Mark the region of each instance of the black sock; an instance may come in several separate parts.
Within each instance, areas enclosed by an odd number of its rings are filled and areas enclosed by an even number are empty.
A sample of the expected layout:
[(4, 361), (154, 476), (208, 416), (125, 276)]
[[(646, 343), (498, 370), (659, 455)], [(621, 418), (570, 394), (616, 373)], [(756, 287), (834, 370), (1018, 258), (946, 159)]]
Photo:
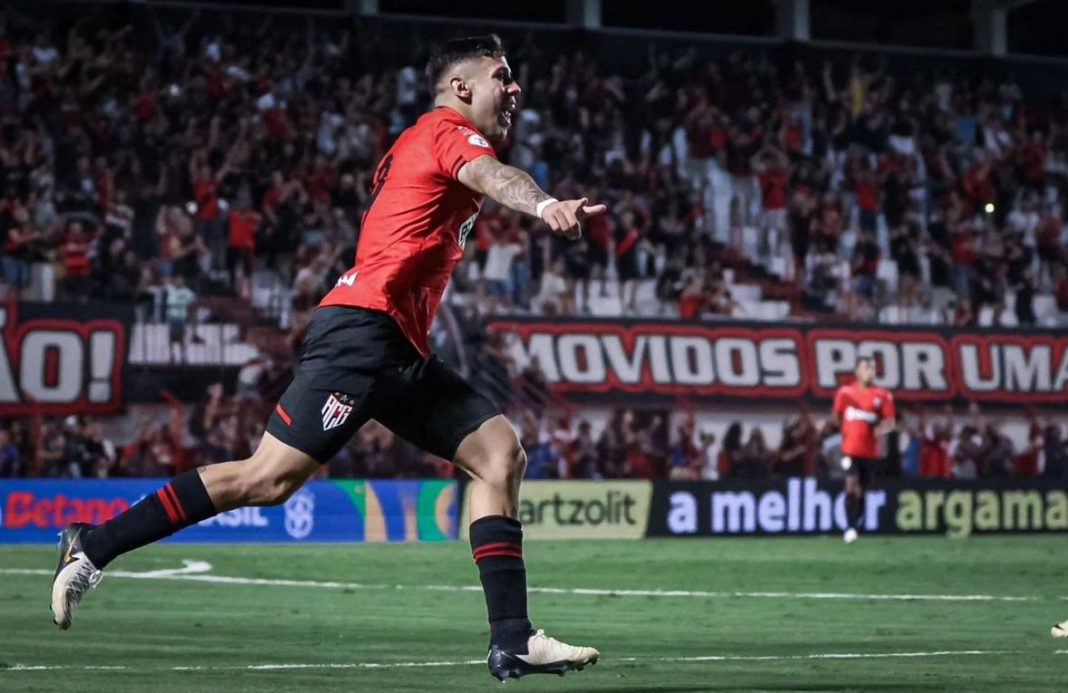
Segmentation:
[(96, 567), (101, 569), (119, 555), (164, 538), (183, 528), (217, 514), (201, 478), (199, 470), (191, 470), (176, 477), (169, 483), (110, 520), (83, 533), (81, 540), (86, 555)]
[(861, 524), (864, 512), (864, 495), (862, 490), (860, 495), (847, 494), (845, 501), (848, 526), (854, 529), (859, 529)]
[(503, 516), (489, 516), (477, 520), (470, 525), (469, 535), (474, 558), (479, 569), (488, 611), (491, 644), (510, 650), (519, 649), (523, 652), (528, 638), (533, 632), (527, 613), (526, 574), (522, 554), (522, 526), (517, 520)]

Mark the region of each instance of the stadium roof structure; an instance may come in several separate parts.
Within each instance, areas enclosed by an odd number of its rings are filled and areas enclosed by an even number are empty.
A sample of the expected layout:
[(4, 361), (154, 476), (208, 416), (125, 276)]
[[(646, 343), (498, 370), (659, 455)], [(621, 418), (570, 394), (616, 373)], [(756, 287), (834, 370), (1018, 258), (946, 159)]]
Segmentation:
[(971, 0), (971, 14), (975, 24), (973, 38), (973, 47), (979, 51), (999, 56), (1006, 55), (1008, 51), (1008, 12), (1013, 9), (1032, 4), (1037, 0)]
[[(839, 44), (846, 47), (877, 44), (885, 48), (981, 55), (1040, 54), (1061, 61), (1067, 53), (1056, 30), (1068, 19), (1067, 3), (1056, 0), (942, 0), (930, 3), (902, 3), (898, 0), (867, 0), (862, 9), (842, 0), (763, 0), (719, 7), (714, 15), (685, 0), (663, 0), (659, 3), (634, 3), (627, 0), (539, 0), (528, 2), (499, 3), (493, 0), (466, 0), (462, 3), (444, 3), (439, 0), (208, 0), (140, 0), (137, 4), (148, 7), (199, 8), (212, 10), (273, 11), (355, 16), (451, 23), (474, 21), (521, 27), (558, 29), (570, 27), (609, 32), (651, 31), (660, 34), (698, 35), (736, 40), (820, 42), (826, 45)], [(77, 0), (81, 2), (109, 4), (117, 0)], [(887, 17), (904, 17), (902, 22), (886, 22)], [(1024, 20), (1018, 10), (1024, 10), (1030, 17)], [(873, 22), (856, 22), (863, 17)]]

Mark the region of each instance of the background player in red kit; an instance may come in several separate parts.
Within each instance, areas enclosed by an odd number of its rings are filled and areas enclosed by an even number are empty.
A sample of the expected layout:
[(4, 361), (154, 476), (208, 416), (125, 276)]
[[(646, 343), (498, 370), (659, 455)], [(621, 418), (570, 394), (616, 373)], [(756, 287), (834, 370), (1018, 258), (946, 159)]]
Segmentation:
[(892, 395), (885, 389), (873, 386), (875, 368), (871, 357), (862, 357), (857, 360), (855, 368), (856, 379), (853, 384), (841, 386), (836, 392), (833, 408), (834, 417), (840, 428), (842, 440), (841, 447), (845, 479), (846, 506), (848, 526), (843, 539), (848, 543), (855, 541), (864, 515), (866, 490), (871, 486), (878, 463), (878, 438), (893, 430), (895, 425), (895, 413)]
[(486, 598), (490, 624), (489, 671), (502, 680), (531, 673), (562, 673), (595, 662), (600, 654), (594, 648), (570, 646), (534, 630), (528, 620), (521, 526), (517, 519), (518, 491), (527, 460), (514, 429), (494, 405), (430, 352), (427, 336), (442, 294), (474, 226), (483, 195), (509, 208), (541, 218), (552, 230), (573, 239), (579, 237), (583, 218), (605, 212), (604, 205), (589, 206), (585, 199), (557, 201), (541, 190), (525, 172), (498, 162), (490, 142), (503, 139), (510, 128), (520, 92), (496, 35), (453, 40), (432, 55), (426, 68), (436, 107), (403, 133), (380, 162), (373, 179), (372, 200), (362, 222), (355, 262), (316, 309), (303, 343), (294, 378), (273, 412), (260, 446), (249, 459), (211, 465), (181, 475), (122, 514), (99, 526), (73, 524), (61, 534), (60, 559), (51, 590), (55, 624), (67, 628), (86, 589), (99, 583), (102, 569), (115, 557), (226, 510), (243, 506), (280, 504), (325, 464), (370, 417), (423, 449), (454, 462), (471, 476), (470, 541)]

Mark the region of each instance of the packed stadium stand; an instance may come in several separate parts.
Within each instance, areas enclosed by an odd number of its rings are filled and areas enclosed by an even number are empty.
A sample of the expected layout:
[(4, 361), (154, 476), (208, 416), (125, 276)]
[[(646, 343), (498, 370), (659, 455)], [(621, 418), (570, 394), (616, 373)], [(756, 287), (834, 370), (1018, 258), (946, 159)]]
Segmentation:
[[(706, 429), (692, 413), (618, 409), (602, 420), (588, 421), (552, 392), (536, 365), (517, 362), (501, 336), (481, 328), (486, 318), (517, 315), (657, 318), (682, 320), (992, 327), (1068, 328), (1068, 262), (1064, 199), (1068, 159), (1068, 99), (1042, 82), (1043, 65), (747, 43), (728, 45), (513, 29), (501, 31), (524, 96), (513, 136), (498, 154), (560, 199), (586, 196), (611, 207), (575, 244), (550, 235), (543, 225), (486, 203), (433, 335), (436, 346), (504, 406), (523, 435), (531, 477), (717, 479), (837, 473), (834, 436), (821, 433), (822, 412), (801, 411), (788, 420)], [(5, 4), (0, 27), (0, 222), (3, 279), (8, 302), (118, 302), (130, 306), (146, 339), (158, 333), (164, 360), (188, 361), (216, 322), (268, 334), (237, 370), (236, 382), (215, 383), (193, 397), (159, 394), (171, 404), (115, 419), (90, 416), (8, 418), (0, 430), (0, 476), (166, 476), (193, 466), (248, 455), (281, 388), (310, 310), (352, 262), (373, 168), (394, 137), (425, 111), (430, 100), (421, 68), (433, 33), (419, 24), (319, 19), (106, 6), (72, 12), (54, 4)], [(980, 411), (931, 407), (903, 415), (888, 452), (890, 474), (962, 478), (1007, 475), (1063, 477), (1068, 453), (1060, 425), (1037, 414), (1014, 440)], [(452, 476), (452, 468), (371, 423), (324, 472), (339, 476)]]

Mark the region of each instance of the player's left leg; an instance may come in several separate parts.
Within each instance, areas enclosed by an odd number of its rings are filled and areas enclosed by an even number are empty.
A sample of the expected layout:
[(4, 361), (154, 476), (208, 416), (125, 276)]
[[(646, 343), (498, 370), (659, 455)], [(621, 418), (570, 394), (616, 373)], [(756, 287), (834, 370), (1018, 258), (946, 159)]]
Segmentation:
[(459, 466), (471, 476), (470, 511), (470, 541), (484, 591), (490, 625), (490, 650), (487, 661), (492, 674), (503, 680), (533, 673), (558, 673), (577, 670), (597, 661), (599, 653), (594, 648), (570, 646), (533, 629), (528, 615), (522, 526), (517, 518), (519, 490), (527, 459), (514, 428), (495, 406), (440, 360), (433, 358), (409, 372), (382, 379), (376, 385), (369, 414), (408, 441)]
[(522, 547), (523, 537), (522, 526), (516, 517), (520, 483), (526, 467), (526, 457), (514, 429), (504, 416), (497, 414), (463, 439), (453, 461), (472, 476), (470, 496), (470, 539), (474, 558), (478, 566), (486, 600), (490, 626), (490, 650), (488, 662), (492, 674), (502, 680), (532, 673), (563, 673), (570, 670), (580, 670), (598, 660), (599, 652), (593, 648), (568, 645), (533, 629), (527, 611), (526, 574)]
[[(863, 512), (862, 508), (863, 490), (861, 486), (859, 475), (854, 473), (847, 473), (844, 479), (845, 486), (844, 490), (847, 527), (843, 536), (846, 543), (852, 543), (858, 538), (858, 524)], [(855, 460), (854, 465), (859, 463)]]
[(847, 527), (844, 538), (847, 543), (851, 543), (856, 540), (863, 523), (866, 493), (872, 482), (873, 468), (873, 460), (854, 458), (852, 464), (845, 477), (845, 501), (847, 521)]

